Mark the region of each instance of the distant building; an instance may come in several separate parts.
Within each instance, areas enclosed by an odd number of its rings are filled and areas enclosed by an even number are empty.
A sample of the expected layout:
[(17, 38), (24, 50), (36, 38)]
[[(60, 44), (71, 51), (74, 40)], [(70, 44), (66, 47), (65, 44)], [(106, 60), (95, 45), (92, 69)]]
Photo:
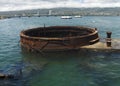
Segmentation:
[(25, 17), (26, 15), (27, 14), (23, 13), (22, 16)]
[(39, 16), (40, 14), (39, 10), (36, 15)]
[(2, 16), (0, 16), (0, 19), (4, 19), (4, 17)]
[(52, 10), (49, 10), (49, 11), (48, 15), (52, 15)]
[(33, 16), (37, 16), (36, 17), (40, 16), (40, 12), (38, 10), (38, 12), (33, 14)]

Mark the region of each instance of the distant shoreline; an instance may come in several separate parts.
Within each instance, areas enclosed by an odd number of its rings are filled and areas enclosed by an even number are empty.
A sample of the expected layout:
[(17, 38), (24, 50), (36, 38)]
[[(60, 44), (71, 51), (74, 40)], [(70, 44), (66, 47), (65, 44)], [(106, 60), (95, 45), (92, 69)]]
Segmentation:
[(12, 17), (27, 17), (38, 16), (36, 17), (45, 16), (74, 16), (78, 15), (83, 16), (120, 16), (120, 7), (116, 7), (114, 8), (59, 8), (45, 9), (38, 9), (26, 10), (16, 11), (12, 11), (0, 12), (0, 18), (3, 17), (7, 18)]

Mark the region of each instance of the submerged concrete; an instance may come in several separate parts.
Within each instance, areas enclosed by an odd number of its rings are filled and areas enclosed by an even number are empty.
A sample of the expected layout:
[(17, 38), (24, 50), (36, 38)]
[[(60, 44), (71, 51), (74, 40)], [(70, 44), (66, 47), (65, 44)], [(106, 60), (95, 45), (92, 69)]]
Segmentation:
[(105, 39), (100, 40), (98, 43), (92, 45), (84, 46), (81, 47), (81, 49), (85, 49), (96, 50), (107, 50), (110, 51), (108, 50), (113, 51), (120, 51), (120, 39), (111, 39), (111, 46), (109, 48), (107, 45), (107, 40)]

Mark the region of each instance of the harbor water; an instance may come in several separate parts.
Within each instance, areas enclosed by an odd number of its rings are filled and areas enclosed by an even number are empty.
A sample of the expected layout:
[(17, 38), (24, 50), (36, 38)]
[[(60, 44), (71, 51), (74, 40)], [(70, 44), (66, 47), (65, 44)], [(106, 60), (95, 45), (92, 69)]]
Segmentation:
[[(47, 17), (46, 16), (42, 17), (26, 17), (16, 18), (4, 19), (0, 20), (0, 73), (14, 75), (13, 79), (4, 78), (6, 79), (0, 79), (0, 86), (120, 86), (120, 53), (118, 52), (114, 52), (90, 51), (71, 51), (57, 52), (53, 52), (43, 53), (45, 52), (37, 53), (33, 53), (23, 52), (21, 49), (20, 43), (20, 39), (19, 35), (21, 30), (27, 29), (35, 27), (52, 26), (84, 26), (88, 27), (97, 28), (98, 29), (100, 38), (106, 38), (106, 32), (111, 30), (112, 34), (112, 38), (119, 39), (120, 39), (120, 16), (83, 16), (82, 18), (62, 19), (58, 16), (51, 16)], [(22, 73), (19, 72), (22, 71)]]

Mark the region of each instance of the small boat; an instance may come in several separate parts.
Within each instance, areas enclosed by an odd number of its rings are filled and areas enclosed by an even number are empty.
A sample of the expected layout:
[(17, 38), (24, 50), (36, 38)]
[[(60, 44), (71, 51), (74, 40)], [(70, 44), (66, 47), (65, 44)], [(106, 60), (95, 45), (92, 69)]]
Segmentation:
[(77, 15), (73, 17), (77, 18), (81, 18), (83, 17), (79, 15)]
[(61, 16), (61, 19), (72, 19), (72, 17), (70, 16)]

